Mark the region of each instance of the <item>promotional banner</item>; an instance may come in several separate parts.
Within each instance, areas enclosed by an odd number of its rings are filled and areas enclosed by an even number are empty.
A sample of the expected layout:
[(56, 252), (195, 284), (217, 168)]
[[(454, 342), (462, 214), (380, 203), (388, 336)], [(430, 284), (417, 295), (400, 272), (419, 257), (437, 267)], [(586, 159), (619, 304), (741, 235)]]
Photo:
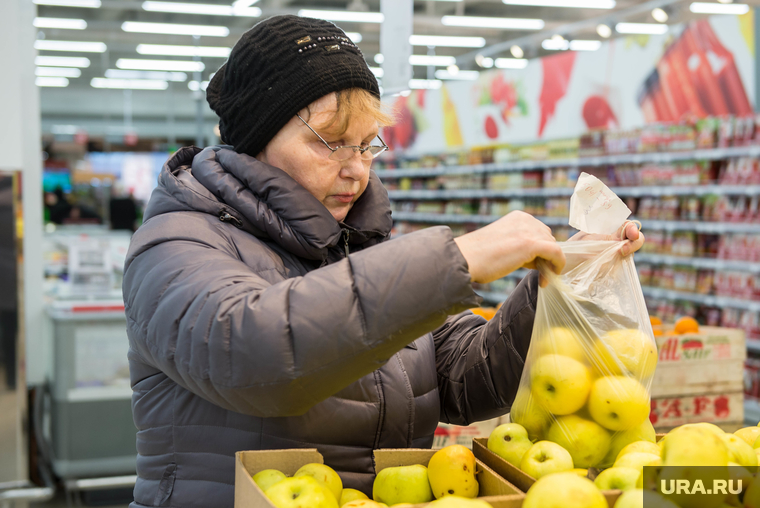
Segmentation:
[(605, 43), (595, 52), (563, 52), (530, 61), (524, 70), (484, 70), (476, 81), (445, 81), (439, 90), (413, 90), (410, 95), (388, 98), (397, 111), (398, 124), (384, 130), (384, 138), (393, 148), (411, 154), (433, 153), (476, 146), (578, 137), (582, 133), (595, 128), (629, 129), (653, 122), (669, 122), (716, 116), (753, 114), (755, 82), (754, 75), (754, 11), (742, 16), (718, 16), (684, 25), (671, 26), (666, 35), (621, 37)]

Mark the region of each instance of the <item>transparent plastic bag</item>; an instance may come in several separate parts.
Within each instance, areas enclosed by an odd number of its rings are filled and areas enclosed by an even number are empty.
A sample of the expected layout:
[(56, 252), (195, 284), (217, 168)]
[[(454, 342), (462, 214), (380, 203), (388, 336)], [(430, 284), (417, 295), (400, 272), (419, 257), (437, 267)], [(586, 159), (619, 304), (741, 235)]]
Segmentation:
[(548, 282), (547, 288), (539, 288), (537, 307), (530, 348), (518, 392), (511, 411), (511, 420), (525, 426), (532, 441), (547, 440), (558, 443), (570, 452), (576, 468), (602, 468), (611, 466), (622, 448), (631, 442), (643, 440), (655, 442), (655, 433), (649, 420), (651, 383), (658, 357), (657, 349), (632, 255), (624, 258), (620, 251), (623, 241), (579, 241), (560, 244), (568, 260), (563, 273), (558, 275), (539, 263), (539, 269)]

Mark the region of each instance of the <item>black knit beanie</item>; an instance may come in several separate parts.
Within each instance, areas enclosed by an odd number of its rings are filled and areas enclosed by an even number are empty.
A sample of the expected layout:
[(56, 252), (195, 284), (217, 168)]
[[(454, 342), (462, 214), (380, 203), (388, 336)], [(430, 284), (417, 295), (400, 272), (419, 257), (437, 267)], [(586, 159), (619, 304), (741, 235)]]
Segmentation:
[(227, 61), (212, 78), (206, 92), (207, 102), (220, 119), (219, 127), (223, 142), (232, 145), (238, 153), (256, 156), (288, 121), (309, 104), (330, 93), (354, 87), (365, 89), (376, 96), (380, 96), (377, 80), (369, 68), (361, 52), (339, 27), (325, 20), (285, 15), (268, 18), (258, 23), (243, 35), (234, 47)]

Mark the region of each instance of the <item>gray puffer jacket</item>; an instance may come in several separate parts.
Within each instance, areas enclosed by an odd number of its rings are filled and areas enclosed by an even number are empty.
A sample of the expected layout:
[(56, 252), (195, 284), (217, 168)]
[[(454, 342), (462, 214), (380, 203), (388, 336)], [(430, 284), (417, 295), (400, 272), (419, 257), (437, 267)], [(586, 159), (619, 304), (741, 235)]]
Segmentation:
[(368, 188), (341, 224), (310, 193), (281, 170), (224, 147), (200, 148), (182, 148), (165, 165), (145, 213), (146, 223), (134, 234), (126, 262), (123, 286), (127, 318), (134, 421), (137, 427), (138, 477), (132, 507), (232, 507), (234, 489), (234, 452), (241, 450), (316, 447), (343, 478), (344, 485), (371, 492), (374, 448), (430, 447), (438, 421), (465, 424), (506, 414), (516, 393), (532, 330), (538, 277), (527, 277), (490, 323), (466, 311), (479, 302), (470, 285), (467, 266), (447, 227), (434, 227), (388, 241), (392, 223), (387, 193), (373, 172)]

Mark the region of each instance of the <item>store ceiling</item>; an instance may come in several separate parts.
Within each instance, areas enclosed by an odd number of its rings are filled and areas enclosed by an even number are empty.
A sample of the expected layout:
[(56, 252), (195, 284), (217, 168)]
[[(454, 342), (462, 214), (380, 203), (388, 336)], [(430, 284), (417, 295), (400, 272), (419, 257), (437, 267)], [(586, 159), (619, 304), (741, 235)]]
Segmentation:
[[(92, 88), (92, 79), (104, 77), (109, 69), (114, 70), (119, 59), (154, 59), (189, 61), (192, 57), (142, 55), (137, 53), (138, 44), (193, 46), (193, 36), (132, 33), (122, 30), (123, 22), (140, 22), (224, 26), (230, 30), (227, 37), (201, 37), (197, 44), (206, 47), (231, 48), (240, 36), (260, 19), (277, 14), (296, 14), (302, 9), (380, 12), (380, 0), (260, 0), (252, 6), (262, 9), (261, 17), (219, 16), (146, 11), (141, 0), (102, 0), (100, 8), (79, 8), (38, 4), (38, 16), (48, 18), (83, 19), (88, 24), (85, 30), (38, 28), (38, 41), (102, 42), (107, 51), (100, 53), (40, 50), (38, 55), (84, 57), (90, 60), (89, 67), (81, 68), (81, 77), (71, 78), (66, 88), (41, 88), (41, 104), (43, 119), (43, 132), (66, 136), (76, 129), (88, 131), (92, 137), (109, 133), (117, 136), (129, 127), (143, 137), (167, 137), (167, 128), (173, 129), (171, 137), (194, 136), (196, 112), (195, 96), (188, 86), (198, 75), (188, 72), (185, 80), (169, 83), (167, 90), (156, 91), (136, 90), (129, 92)], [(472, 58), (478, 53), (489, 53), (489, 47), (500, 44), (499, 51), (487, 56), (510, 57), (509, 46), (503, 48), (505, 41), (518, 41), (527, 59), (554, 53), (541, 48), (541, 42), (555, 34), (561, 34), (567, 39), (603, 40), (596, 32), (597, 22), (604, 21), (613, 26), (616, 21), (654, 23), (650, 9), (661, 4), (669, 14), (668, 24), (682, 22), (697, 16), (689, 11), (690, 2), (681, 0), (617, 0), (614, 9), (593, 9), (506, 5), (501, 0), (427, 1), (414, 1), (414, 33), (419, 35), (471, 36), (482, 37), (486, 42), (485, 48), (435, 47), (434, 54), (458, 57), (461, 69), (482, 70)], [(515, 30), (445, 26), (440, 22), (445, 15), (542, 19), (546, 23), (543, 30)], [(361, 33), (362, 41), (358, 44), (372, 67), (378, 67), (373, 56), (380, 52), (379, 37), (380, 25), (375, 23), (335, 22), (347, 32)], [(200, 81), (205, 81), (225, 61), (225, 57), (202, 57), (204, 68)], [(414, 78), (427, 78), (427, 67), (414, 66)], [(214, 123), (213, 113), (203, 104), (201, 109), (210, 126)], [(426, 46), (414, 46), (414, 54), (424, 55), (432, 51)], [(230, 5), (231, 1), (201, 0), (203, 4)], [(760, 4), (760, 0), (751, 0), (749, 4)]]

